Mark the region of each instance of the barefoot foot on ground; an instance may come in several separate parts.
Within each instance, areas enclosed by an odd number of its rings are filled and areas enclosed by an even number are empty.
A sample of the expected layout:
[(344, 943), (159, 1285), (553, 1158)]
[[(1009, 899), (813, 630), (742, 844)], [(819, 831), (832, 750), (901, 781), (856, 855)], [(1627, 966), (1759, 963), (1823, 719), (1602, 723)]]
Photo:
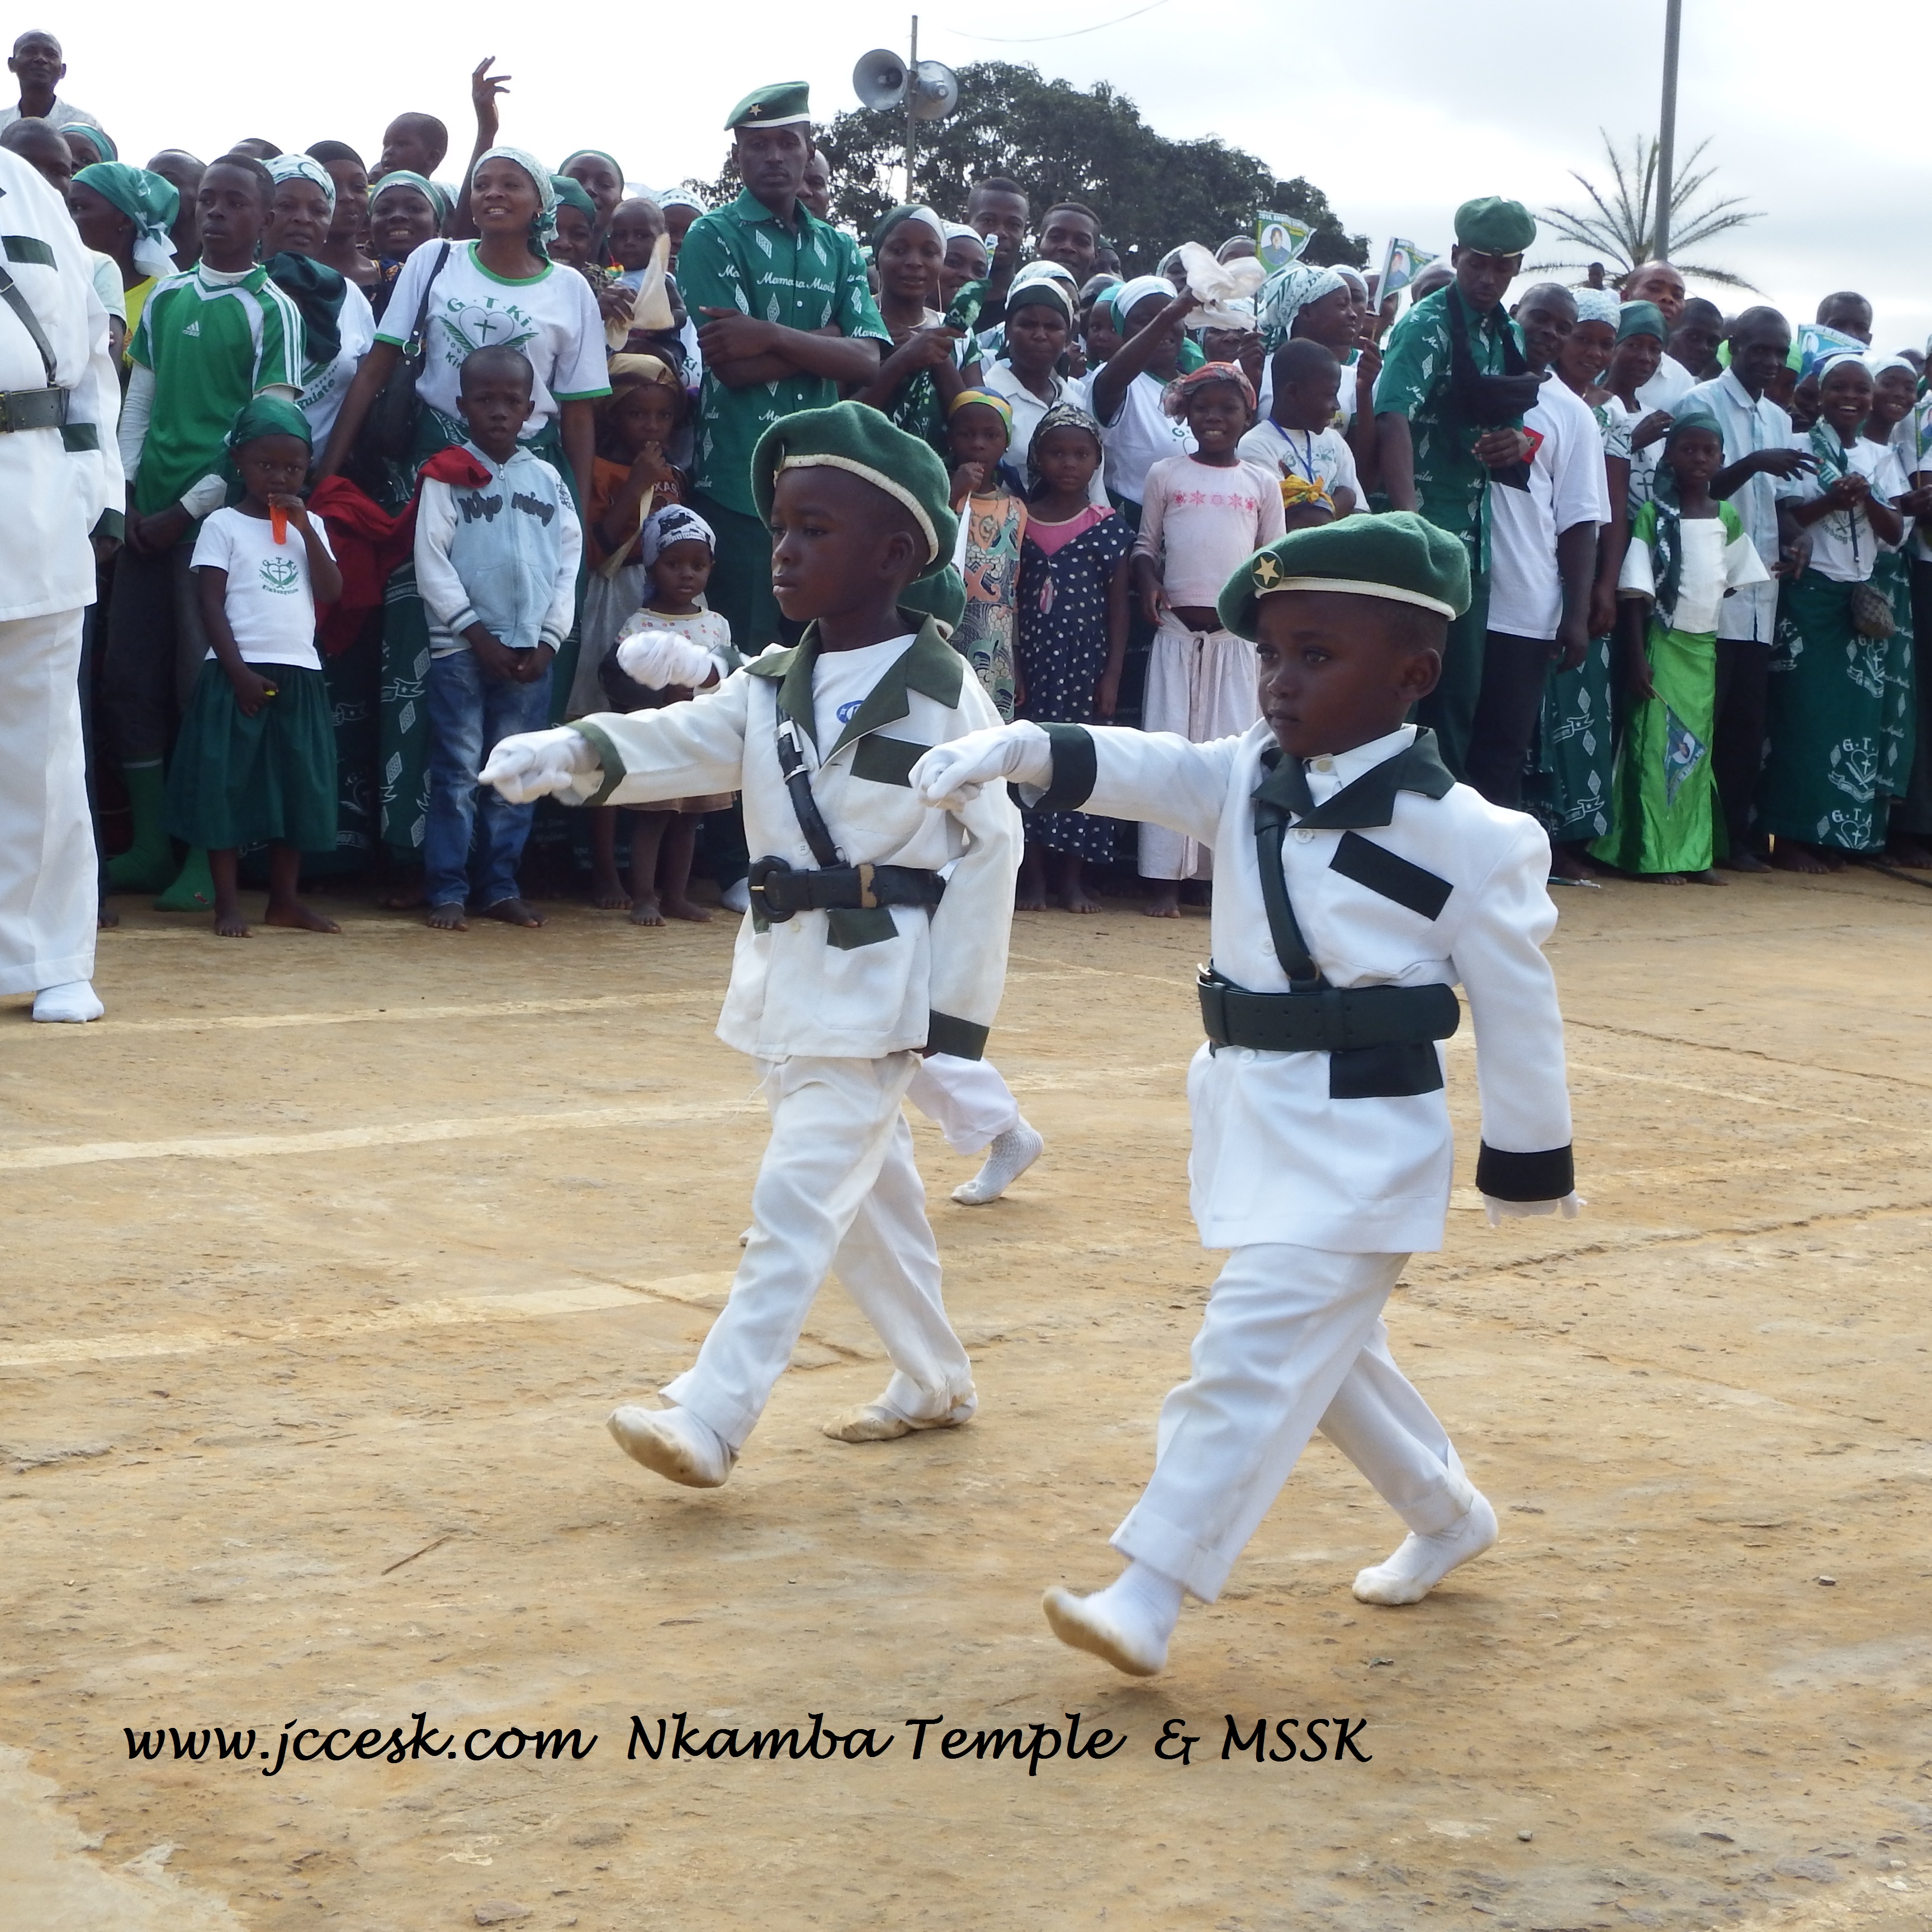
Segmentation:
[(218, 908), (214, 918), (214, 931), (218, 936), (226, 938), (244, 938), (250, 936), (250, 926), (238, 908), (224, 910)]
[(1142, 908), (1144, 916), (1153, 918), (1178, 918), (1180, 915), (1178, 885), (1170, 884), (1150, 893)]
[(1732, 852), (1720, 862), (1725, 869), (1747, 874), (1766, 873), (1773, 868), (1760, 854), (1746, 848), (1741, 848)]
[(1771, 862), (1774, 868), (1810, 875), (1824, 875), (1834, 869), (1823, 854), (1812, 847), (1797, 842), (1780, 839)]
[(604, 872), (601, 872), (593, 875), (590, 890), (591, 903), (596, 908), (604, 910), (628, 910), (632, 903), (632, 896), (614, 869)]
[(631, 922), (640, 926), (662, 927), (665, 922), (664, 913), (657, 898), (654, 896), (639, 898), (632, 902), (629, 914)]
[(483, 916), (522, 928), (530, 928), (542, 926), (546, 922), (543, 915), (523, 898), (513, 897), (500, 901), (483, 909)]
[(692, 922), (710, 922), (714, 916), (709, 908), (696, 904), (680, 895), (666, 894), (662, 901), (662, 910), (668, 916)]
[(429, 907), (425, 923), (432, 928), (448, 931), (466, 931), (467, 928), (465, 904), (460, 902), (449, 902)]
[(1714, 868), (1706, 868), (1690, 872), (1684, 874), (1686, 883), (1711, 886), (1726, 886), (1730, 883)]
[(297, 901), (280, 904), (270, 903), (264, 914), (264, 922), (281, 927), (322, 934), (340, 933), (340, 924)]

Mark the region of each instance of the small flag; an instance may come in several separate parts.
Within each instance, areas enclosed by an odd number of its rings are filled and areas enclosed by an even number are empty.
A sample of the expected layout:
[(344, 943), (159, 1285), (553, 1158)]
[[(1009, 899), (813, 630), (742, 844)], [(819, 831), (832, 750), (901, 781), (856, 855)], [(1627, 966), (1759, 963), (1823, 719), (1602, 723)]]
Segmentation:
[(1408, 285), (1424, 268), (1438, 258), (1433, 253), (1424, 250), (1413, 242), (1392, 238), (1389, 242), (1377, 288), (1378, 302)]
[(1258, 215), (1256, 231), (1258, 258), (1270, 274), (1300, 258), (1313, 232), (1312, 224), (1288, 214), (1264, 211)]

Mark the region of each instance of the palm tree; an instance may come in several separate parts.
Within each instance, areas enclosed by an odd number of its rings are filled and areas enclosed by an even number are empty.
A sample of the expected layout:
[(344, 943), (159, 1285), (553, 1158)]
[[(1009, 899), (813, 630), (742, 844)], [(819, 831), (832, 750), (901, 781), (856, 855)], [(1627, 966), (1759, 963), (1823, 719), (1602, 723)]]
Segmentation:
[[(1656, 224), (1654, 205), (1659, 146), (1655, 138), (1634, 137), (1629, 156), (1620, 155), (1606, 131), (1600, 130), (1615, 185), (1603, 190), (1579, 171), (1570, 171), (1594, 204), (1592, 210), (1546, 209), (1544, 217), (1561, 238), (1590, 251), (1590, 260), (1603, 261), (1618, 280), (1650, 256)], [(1688, 205), (1711, 179), (1715, 170), (1696, 166), (1708, 141), (1692, 150), (1672, 185), (1670, 223), (1672, 262), (1684, 275), (1735, 288), (1755, 290), (1755, 285), (1733, 272), (1684, 260), (1682, 252), (1761, 218), (1761, 212), (1744, 209), (1741, 196), (1722, 197), (1693, 212)], [(1586, 262), (1561, 261), (1536, 264), (1538, 272), (1587, 266)]]

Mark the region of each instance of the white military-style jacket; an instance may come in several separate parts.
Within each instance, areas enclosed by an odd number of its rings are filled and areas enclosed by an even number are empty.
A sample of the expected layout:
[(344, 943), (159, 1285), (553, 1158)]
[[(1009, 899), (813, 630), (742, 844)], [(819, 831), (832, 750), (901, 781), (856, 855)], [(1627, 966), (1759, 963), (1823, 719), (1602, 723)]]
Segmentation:
[(990, 699), (938, 624), (907, 613), (921, 627), (829, 748), (817, 745), (811, 681), (819, 648), (814, 629), (794, 648), (772, 650), (690, 702), (632, 714), (596, 714), (572, 723), (598, 753), (602, 772), (580, 778), (569, 798), (588, 805), (637, 805), (710, 793), (742, 790), (747, 842), (753, 859), (775, 855), (803, 871), (817, 865), (783, 779), (775, 734), (780, 712), (796, 722), (812, 772), (812, 794), (844, 862), (951, 871), (937, 909), (897, 906), (840, 913), (809, 909), (768, 924), (748, 912), (737, 935), (731, 980), (717, 1032), (727, 1044), (764, 1060), (812, 1055), (869, 1058), (926, 1047), (968, 1058), (980, 1058), (1003, 990), (1022, 833), (1020, 817), (1002, 789), (990, 789), (959, 816), (920, 804), (908, 784), (911, 765), (929, 747), (1000, 722)]
[[(1477, 1184), (1487, 1195), (1514, 1202), (1562, 1200), (1572, 1192), (1571, 1132), (1560, 1013), (1552, 974), (1540, 949), (1557, 917), (1546, 888), (1549, 843), (1540, 826), (1453, 780), (1436, 753), (1432, 734), (1406, 726), (1370, 744), (1306, 764), (1302, 803), (1281, 843), (1284, 881), (1305, 944), (1324, 978), (1336, 988), (1460, 983), (1475, 1026), (1483, 1128)], [(1351, 1253), (1432, 1251), (1442, 1246), (1450, 1182), (1453, 1144), (1443, 1088), (1346, 1099), (1331, 1092), (1331, 1055), (1203, 1046), (1190, 1066), (1192, 1206), (1206, 1246), (1286, 1243)], [(1288, 992), (1262, 898), (1252, 801), (1280, 756), (1264, 722), (1240, 736), (1197, 745), (1173, 734), (1053, 725), (1053, 785), (1043, 794), (1022, 789), (1029, 803), (1156, 822), (1214, 847), (1213, 965), (1222, 977), (1254, 993)]]
[(54, 360), (52, 380), (34, 335), (10, 304), (0, 301), (0, 392), (33, 392), (53, 386), (68, 391), (67, 426), (0, 432), (0, 500), (7, 508), (0, 524), (0, 622), (40, 616), (92, 604), (96, 597), (96, 565), (89, 536), (106, 515), (105, 532), (118, 536), (126, 496), (116, 439), (121, 389), (109, 351), (108, 316), (92, 283), (92, 262), (61, 199), (36, 171), (11, 152), (0, 148), (0, 261), (35, 318)]

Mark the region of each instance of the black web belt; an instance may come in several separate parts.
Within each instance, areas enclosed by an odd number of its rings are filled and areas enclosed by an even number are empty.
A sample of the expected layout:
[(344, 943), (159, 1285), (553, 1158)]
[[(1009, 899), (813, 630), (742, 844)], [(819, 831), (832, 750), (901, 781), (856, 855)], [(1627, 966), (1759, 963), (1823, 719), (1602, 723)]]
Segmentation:
[(50, 386), (38, 389), (0, 392), (0, 434), (64, 427), (68, 422), (68, 391), (54, 386), (56, 358), (35, 312), (4, 267), (0, 266), (0, 297), (26, 328), (44, 364)]

